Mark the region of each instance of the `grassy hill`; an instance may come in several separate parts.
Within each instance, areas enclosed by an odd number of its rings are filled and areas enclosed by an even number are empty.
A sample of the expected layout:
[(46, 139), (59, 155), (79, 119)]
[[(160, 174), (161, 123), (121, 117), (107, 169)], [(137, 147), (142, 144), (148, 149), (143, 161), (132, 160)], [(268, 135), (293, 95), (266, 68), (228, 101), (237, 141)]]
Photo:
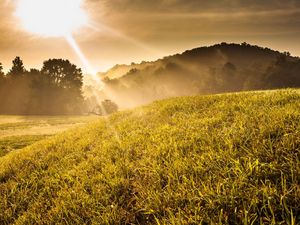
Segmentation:
[(74, 129), (0, 158), (0, 224), (233, 224), (300, 224), (300, 89), (289, 89), (276, 91), (254, 92), (208, 96), (184, 97), (161, 101), (130, 111), (121, 112), (82, 128)]

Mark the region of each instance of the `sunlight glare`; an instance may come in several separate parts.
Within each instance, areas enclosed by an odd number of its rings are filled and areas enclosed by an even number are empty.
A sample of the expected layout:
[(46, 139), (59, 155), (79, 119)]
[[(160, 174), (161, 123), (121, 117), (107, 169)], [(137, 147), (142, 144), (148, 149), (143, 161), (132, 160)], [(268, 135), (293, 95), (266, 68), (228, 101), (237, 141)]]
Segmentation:
[(65, 37), (67, 41), (72, 48), (80, 59), (81, 61), (84, 65), (88, 72), (92, 74), (96, 74), (96, 72), (92, 67), (87, 59), (82, 52), (75, 40), (71, 35), (66, 35)]
[(43, 36), (52, 37), (61, 37), (71, 33), (75, 31), (81, 27), (87, 24), (87, 16), (85, 12), (82, 8), (82, 0), (18, 0), (17, 5), (16, 11), (16, 15), (20, 20), (22, 24), (23, 28), (30, 32)]
[(79, 58), (83, 64), (88, 73), (92, 76), (93, 80), (95, 81), (97, 85), (103, 86), (104, 85), (103, 83), (97, 75), (97, 71), (93, 68), (84, 54), (81, 50), (74, 38), (69, 34), (70, 35), (65, 35), (65, 39), (66, 39), (68, 43), (74, 51)]

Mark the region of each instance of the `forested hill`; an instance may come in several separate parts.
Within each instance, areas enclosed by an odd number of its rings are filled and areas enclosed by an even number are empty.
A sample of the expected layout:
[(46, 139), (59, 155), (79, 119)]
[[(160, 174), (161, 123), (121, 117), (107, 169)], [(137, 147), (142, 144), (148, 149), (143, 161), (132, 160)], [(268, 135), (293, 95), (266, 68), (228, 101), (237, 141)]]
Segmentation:
[(288, 52), (281, 53), (270, 49), (257, 46), (253, 46), (246, 43), (240, 44), (231, 44), (223, 43), (214, 46), (197, 48), (183, 53), (163, 58), (154, 62), (144, 62), (140, 64), (122, 65), (118, 65), (107, 72), (101, 75), (106, 84), (106, 89), (103, 93), (105, 96), (113, 100), (122, 107), (130, 107), (169, 97), (190, 95), (219, 93), (236, 91), (296, 87), (300, 87), (300, 59), (296, 57), (292, 57)]

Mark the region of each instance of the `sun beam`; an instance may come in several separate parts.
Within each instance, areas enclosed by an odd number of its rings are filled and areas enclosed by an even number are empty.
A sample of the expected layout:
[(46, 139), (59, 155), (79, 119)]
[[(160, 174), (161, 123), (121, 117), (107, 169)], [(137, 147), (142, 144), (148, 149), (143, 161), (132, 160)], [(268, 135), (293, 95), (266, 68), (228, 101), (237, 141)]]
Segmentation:
[(45, 37), (61, 37), (65, 38), (78, 57), (81, 61), (86, 70), (93, 78), (96, 82), (102, 86), (102, 82), (100, 80), (97, 76), (97, 72), (93, 68), (73, 37), (72, 33), (78, 29), (88, 24), (87, 16), (85, 12), (82, 7), (83, 0), (18, 0), (15, 14), (19, 18), (22, 25), (24, 29), (28, 32)]
[(24, 29), (35, 34), (48, 37), (61, 37), (69, 34), (75, 31), (81, 27), (87, 24), (87, 16), (82, 7), (82, 0), (18, 0), (17, 2), (16, 15), (19, 19)]
[(90, 64), (86, 57), (85, 56), (82, 52), (80, 48), (73, 37), (70, 35), (66, 35), (65, 37), (68, 43), (72, 48), (75, 52), (81, 61), (84, 65), (87, 70), (87, 72), (93, 74), (93, 75), (97, 73)]

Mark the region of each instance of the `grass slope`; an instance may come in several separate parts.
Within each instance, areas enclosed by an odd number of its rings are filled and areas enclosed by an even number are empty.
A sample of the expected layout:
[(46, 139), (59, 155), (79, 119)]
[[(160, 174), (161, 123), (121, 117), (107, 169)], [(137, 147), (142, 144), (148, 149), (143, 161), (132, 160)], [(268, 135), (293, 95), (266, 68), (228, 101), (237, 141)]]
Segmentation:
[(148, 106), (116, 114), (106, 120), (102, 119), (84, 128), (74, 129), (0, 158), (0, 224), (233, 224), (298, 224), (300, 220), (300, 90), (289, 90), (254, 92), (235, 94), (178, 98), (156, 102)]

